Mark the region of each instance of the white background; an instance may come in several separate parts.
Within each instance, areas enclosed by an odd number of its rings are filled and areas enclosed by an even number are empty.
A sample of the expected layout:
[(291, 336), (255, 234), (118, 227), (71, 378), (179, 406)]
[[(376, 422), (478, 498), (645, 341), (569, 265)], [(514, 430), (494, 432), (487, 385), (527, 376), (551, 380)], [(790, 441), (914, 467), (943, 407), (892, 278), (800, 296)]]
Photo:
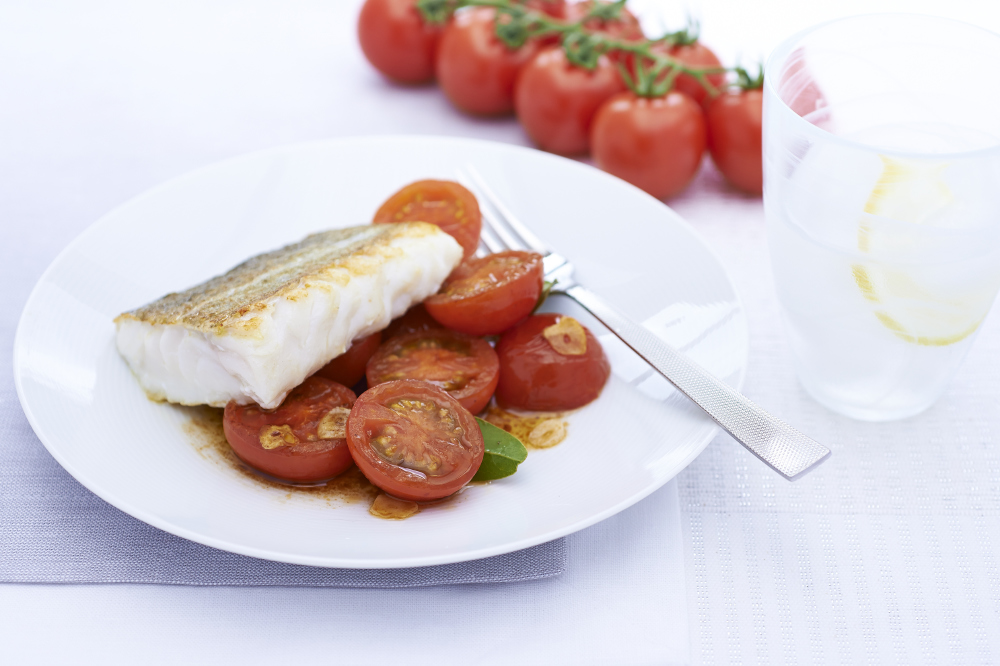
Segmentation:
[[(759, 201), (730, 191), (708, 163), (696, 183), (671, 204), (720, 251), (745, 297), (753, 336), (747, 393), (835, 449), (828, 466), (791, 489), (722, 436), (676, 482), (623, 516), (589, 530), (572, 543), (568, 574), (551, 583), (409, 591), (198, 589), (145, 586), (0, 586), (0, 652), (5, 663), (188, 663), (314, 657), (350, 664), (392, 658), (399, 662), (544, 663), (1000, 663), (1000, 581), (994, 552), (1000, 533), (996, 404), (1000, 331), (996, 315), (989, 320), (952, 392), (918, 421), (871, 427), (836, 418), (809, 401), (796, 386), (776, 324)], [(404, 133), (459, 135), (527, 144), (515, 121), (475, 119), (454, 112), (435, 88), (401, 88), (386, 83), (363, 61), (354, 39), (355, 0), (260, 2), (34, 2), (0, 4), (0, 259), (9, 277), (0, 324), (5, 344), (1, 406), (11, 407), (9, 348), (13, 326), (32, 284), (64, 244), (108, 210), (167, 178), (232, 155), (284, 143), (349, 135)], [(644, 16), (661, 15), (672, 29), (688, 11), (702, 21), (704, 41), (728, 61), (762, 57), (785, 36), (821, 20), (865, 11), (906, 10), (954, 16), (1000, 31), (1000, 10), (988, 0), (795, 2), (730, 0), (685, 5), (646, 0), (633, 5)]]

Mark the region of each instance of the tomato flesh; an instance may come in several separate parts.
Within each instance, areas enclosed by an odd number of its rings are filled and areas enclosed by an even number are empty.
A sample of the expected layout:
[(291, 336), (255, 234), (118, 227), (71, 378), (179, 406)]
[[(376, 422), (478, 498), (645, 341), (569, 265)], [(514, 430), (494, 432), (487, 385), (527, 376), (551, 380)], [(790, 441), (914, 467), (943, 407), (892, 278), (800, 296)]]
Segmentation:
[(495, 395), (497, 402), (501, 407), (535, 411), (559, 411), (581, 407), (599, 396), (610, 374), (610, 365), (600, 344), (590, 331), (581, 326), (585, 335), (585, 350), (582, 354), (578, 345), (571, 345), (568, 353), (559, 353), (545, 334), (545, 330), (560, 323), (562, 315), (547, 313), (532, 316), (505, 333), (496, 346), (500, 364), (500, 378)]
[(364, 475), (374, 484), (390, 495), (412, 501), (434, 500), (451, 495), (469, 482), (482, 462), (485, 449), (481, 433), (472, 414), (446, 393), (432, 384), (416, 380), (399, 380), (381, 384), (370, 389), (359, 397), (347, 420), (347, 441), (352, 457)]
[(393, 337), (417, 331), (426, 331), (441, 328), (441, 326), (427, 311), (422, 303), (413, 306), (409, 309), (401, 316), (391, 322), (387, 328), (383, 330), (382, 335), (383, 341)]
[(499, 365), (494, 349), (484, 340), (445, 329), (437, 329), (400, 335), (384, 342), (368, 362), (366, 375), (369, 387), (392, 381), (404, 379), (422, 380), (447, 392), (466, 409), (473, 413), (482, 412), (492, 395), (498, 381)]
[(710, 103), (707, 110), (708, 136), (708, 147), (714, 163), (730, 183), (739, 189), (752, 194), (761, 194), (763, 182), (762, 169), (762, 90), (733, 90), (721, 94)]
[(594, 160), (602, 169), (642, 189), (658, 199), (669, 198), (684, 189), (697, 173), (706, 147), (707, 137), (706, 123), (701, 107), (685, 94), (673, 91), (660, 98), (641, 98), (630, 92), (621, 93), (612, 97), (603, 104), (596, 115), (592, 129), (591, 140)]
[(462, 111), (478, 115), (497, 115), (510, 113), (514, 109), (513, 99), (515, 82), (521, 68), (537, 51), (540, 45), (532, 39), (517, 50), (509, 49), (495, 34), (495, 9), (487, 7), (479, 7), (458, 12), (443, 33), (437, 54), (436, 73), (439, 85), (451, 102)]
[(395, 193), (380, 206), (373, 219), (374, 224), (419, 221), (434, 224), (453, 237), (463, 247), (463, 255), (466, 259), (474, 254), (478, 246), (482, 224), (480, 210), (475, 196), (467, 189), (458, 183), (450, 181), (424, 180), (409, 184)]
[(523, 69), (517, 81), (515, 92), (515, 105), (518, 118), (531, 139), (542, 149), (565, 155), (583, 154), (588, 152), (590, 145), (590, 128), (597, 109), (609, 97), (626, 89), (611, 59), (601, 55), (596, 66), (592, 71), (572, 65), (561, 47), (550, 47), (540, 52)]
[(363, 53), (371, 64), (388, 78), (404, 83), (420, 83), (433, 80), (436, 51), (442, 28), (424, 22), (416, 6), (416, 0), (366, 0), (361, 9), (358, 20), (358, 37)]
[(427, 312), (437, 321), (448, 328), (474, 336), (500, 334), (530, 314), (537, 303), (543, 287), (543, 267), (541, 254), (518, 251), (506, 251), (479, 258), (469, 259), (453, 271), (439, 293), (428, 298), (424, 303)]
[(345, 471), (352, 463), (344, 429), (348, 412), (355, 402), (355, 394), (345, 386), (322, 377), (313, 376), (291, 391), (276, 410), (264, 410), (255, 404), (239, 405), (232, 401), (225, 408), (223, 424), (226, 437), (235, 454), (250, 466), (280, 479), (295, 482), (317, 482), (327, 480)]
[(342, 354), (332, 360), (314, 374), (350, 387), (358, 383), (365, 375), (366, 364), (380, 344), (382, 335), (381, 331), (376, 332), (353, 341), (350, 347)]

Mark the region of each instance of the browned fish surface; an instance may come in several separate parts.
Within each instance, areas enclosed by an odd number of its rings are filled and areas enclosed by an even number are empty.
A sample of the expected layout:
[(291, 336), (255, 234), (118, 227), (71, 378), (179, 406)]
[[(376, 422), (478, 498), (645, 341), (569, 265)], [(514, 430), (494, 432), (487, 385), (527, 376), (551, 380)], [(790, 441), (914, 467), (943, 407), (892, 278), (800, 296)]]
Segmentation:
[(354, 227), (315, 234), (297, 243), (250, 258), (228, 272), (182, 292), (170, 294), (116, 318), (116, 346), (149, 398), (189, 405), (206, 404), (220, 407), (235, 399), (240, 405), (254, 402), (267, 409), (276, 408), (291, 389), (349, 347), (354, 339), (379, 330), (415, 303), (436, 292), (463, 256), (460, 244), (435, 225), (419, 222)]
[[(168, 294), (158, 300), (119, 316), (116, 320), (129, 318), (155, 325), (177, 324), (207, 333), (221, 333), (220, 329), (233, 328), (247, 334), (259, 326), (259, 319), (245, 316), (255, 310), (264, 310), (268, 302), (279, 296), (294, 301), (300, 292), (303, 297), (309, 288), (328, 286), (330, 282), (346, 284), (351, 276), (372, 273), (386, 259), (400, 253), (399, 249), (388, 247), (391, 241), (400, 236), (416, 237), (439, 232), (433, 225), (418, 223), (367, 225), (334, 230), (313, 234), (301, 241), (249, 259), (223, 274), (182, 292)], [(324, 284), (311, 284), (310, 278)]]

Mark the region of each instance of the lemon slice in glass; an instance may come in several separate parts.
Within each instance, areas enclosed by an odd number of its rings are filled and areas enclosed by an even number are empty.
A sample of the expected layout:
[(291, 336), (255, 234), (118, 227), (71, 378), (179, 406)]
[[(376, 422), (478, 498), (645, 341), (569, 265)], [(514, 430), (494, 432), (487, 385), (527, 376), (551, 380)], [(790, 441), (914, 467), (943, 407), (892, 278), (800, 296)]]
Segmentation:
[(989, 299), (984, 303), (979, 289), (969, 289), (956, 273), (956, 267), (926, 266), (911, 263), (902, 268), (884, 261), (886, 257), (904, 256), (908, 253), (918, 256), (932, 240), (921, 234), (931, 220), (953, 203), (953, 196), (942, 175), (948, 167), (947, 163), (900, 159), (881, 155), (883, 170), (865, 205), (865, 215), (858, 226), (857, 250), (872, 257), (870, 261), (856, 263), (851, 266), (854, 279), (864, 298), (873, 306), (874, 315), (884, 326), (901, 339), (918, 345), (945, 346), (961, 341), (977, 330), (989, 307)]

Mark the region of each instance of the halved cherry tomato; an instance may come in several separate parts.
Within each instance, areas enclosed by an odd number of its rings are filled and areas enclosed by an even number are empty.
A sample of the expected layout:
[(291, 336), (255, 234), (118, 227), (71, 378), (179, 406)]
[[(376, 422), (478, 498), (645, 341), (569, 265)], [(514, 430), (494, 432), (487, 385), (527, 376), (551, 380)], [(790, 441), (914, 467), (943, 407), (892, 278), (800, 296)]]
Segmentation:
[(454, 270), (438, 293), (425, 300), (424, 305), (428, 313), (445, 327), (474, 336), (500, 334), (530, 314), (537, 303), (543, 287), (543, 268), (541, 255), (531, 252), (506, 251), (479, 258), (471, 258)]
[(361, 9), (358, 20), (358, 37), (363, 53), (372, 65), (387, 77), (402, 83), (421, 83), (433, 79), (435, 58), (438, 43), (443, 27), (425, 23), (416, 7), (416, 0), (366, 0)]
[(347, 416), (356, 399), (354, 393), (343, 385), (321, 377), (313, 376), (291, 391), (276, 410), (264, 410), (255, 404), (239, 405), (232, 401), (227, 404), (224, 414), (224, 433), (235, 454), (250, 466), (278, 478), (295, 482), (315, 482), (329, 479), (345, 471), (353, 463), (345, 439), (345, 427)]
[(374, 224), (419, 221), (434, 224), (456, 239), (462, 247), (465, 259), (472, 256), (478, 246), (482, 223), (478, 202), (472, 192), (454, 181), (423, 180), (409, 184), (395, 193), (380, 206), (373, 219)]
[(332, 360), (314, 374), (350, 387), (354, 385), (364, 377), (367, 362), (377, 349), (380, 344), (382, 335), (381, 331), (376, 332), (353, 341), (350, 347), (342, 354)]
[(510, 113), (514, 109), (513, 100), (515, 80), (522, 66), (534, 56), (540, 46), (537, 41), (532, 40), (516, 50), (509, 49), (495, 34), (495, 9), (487, 7), (479, 7), (457, 12), (443, 33), (437, 54), (436, 73), (442, 90), (457, 108), (472, 114), (495, 115)]
[(515, 88), (515, 105), (518, 118), (529, 136), (542, 149), (564, 155), (583, 154), (588, 152), (590, 144), (590, 129), (594, 115), (601, 104), (612, 95), (626, 89), (615, 67), (607, 56), (601, 56), (593, 70), (575, 66), (568, 61), (562, 47), (549, 47), (538, 54), (522, 69)]
[(481, 465), (484, 454), (484, 442), (478, 425), (471, 413), (445, 392), (429, 383), (415, 380), (398, 380), (376, 386), (361, 394), (347, 420), (348, 445), (354, 460), (367, 479), (390, 495), (412, 501), (434, 500), (453, 494), (469, 482)]
[(387, 340), (394, 337), (416, 331), (426, 331), (434, 329), (438, 329), (442, 327), (426, 310), (422, 303), (413, 306), (401, 316), (391, 322), (382, 332), (382, 339)]
[(436, 329), (397, 336), (383, 343), (369, 361), (366, 374), (369, 387), (401, 379), (416, 379), (428, 382), (446, 391), (472, 413), (478, 413), (486, 406), (497, 384), (499, 367), (497, 356), (492, 347), (484, 340), (445, 329)]
[(683, 190), (698, 171), (706, 145), (706, 124), (701, 107), (685, 94), (672, 91), (662, 97), (650, 99), (639, 97), (630, 91), (613, 96), (602, 105), (594, 119), (591, 137), (593, 157), (600, 168), (633, 184), (659, 199), (667, 198)]
[(591, 332), (574, 319), (553, 313), (546, 313), (532, 316), (508, 331), (501, 338), (496, 349), (500, 363), (500, 379), (495, 396), (498, 404), (503, 407), (535, 411), (558, 411), (576, 408), (585, 405), (598, 397), (610, 374), (610, 365), (600, 344)]
[(762, 91), (758, 89), (745, 90), (729, 90), (717, 97), (709, 104), (706, 115), (708, 126), (708, 147), (714, 163), (730, 183), (742, 190), (754, 194), (762, 194)]

